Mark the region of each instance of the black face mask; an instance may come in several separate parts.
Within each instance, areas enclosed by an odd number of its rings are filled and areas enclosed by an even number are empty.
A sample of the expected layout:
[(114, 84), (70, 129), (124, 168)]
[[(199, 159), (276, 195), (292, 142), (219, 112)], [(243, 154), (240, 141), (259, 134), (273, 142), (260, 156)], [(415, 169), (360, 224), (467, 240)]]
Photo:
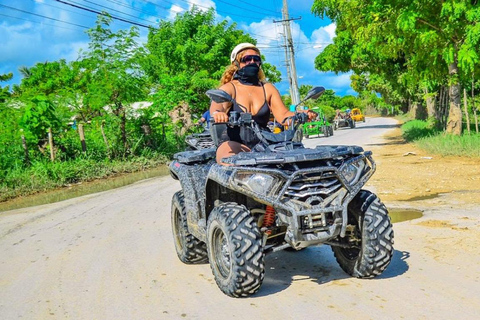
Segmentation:
[(260, 68), (256, 63), (250, 63), (237, 71), (234, 77), (234, 79), (235, 79), (239, 80), (242, 84), (251, 85), (258, 85), (259, 83), (259, 77), (258, 75)]

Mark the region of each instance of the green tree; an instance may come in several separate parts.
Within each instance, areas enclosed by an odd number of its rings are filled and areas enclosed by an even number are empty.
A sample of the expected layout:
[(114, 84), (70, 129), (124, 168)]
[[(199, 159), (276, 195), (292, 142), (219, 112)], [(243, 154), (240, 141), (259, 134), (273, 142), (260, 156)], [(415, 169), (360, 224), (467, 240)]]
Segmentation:
[[(4, 87), (0, 86), (0, 103), (5, 102), (6, 99), (11, 96), (9, 86)], [(13, 74), (11, 73), (7, 74), (0, 74), (0, 82), (7, 81), (13, 78)]]
[(81, 54), (81, 60), (79, 64), (82, 79), (78, 80), (83, 84), (84, 95), (82, 103), (101, 114), (103, 109), (108, 107), (118, 120), (121, 145), (120, 150), (125, 156), (129, 151), (127, 132), (127, 114), (132, 103), (146, 98), (148, 91), (145, 75), (139, 63), (143, 55), (143, 51), (136, 41), (139, 35), (137, 28), (133, 27), (127, 30), (112, 31), (109, 27), (112, 20), (107, 14), (98, 17), (95, 27), (87, 31), (90, 38), (89, 49)]
[(414, 100), (426, 89), (434, 89), (448, 80), (447, 84), (450, 89), (450, 108), (447, 132), (460, 134), (462, 118), (460, 107), (460, 85), (462, 75), (470, 74), (479, 61), (478, 48), (480, 43), (479, 30), (480, 10), (477, 1), (449, 0), (441, 2), (422, 0), (403, 1), (381, 0), (362, 1), (358, 0), (316, 0), (311, 10), (322, 17), (326, 16), (337, 23), (337, 36), (334, 41), (316, 60), (316, 67), (322, 70), (344, 71), (353, 70), (357, 74), (376, 74), (382, 78), (396, 94), (406, 97), (404, 101)]
[[(153, 107), (162, 120), (160, 124), (164, 139), (169, 131), (173, 132), (173, 125), (168, 115), (171, 110), (185, 103), (189, 106), (192, 114), (202, 114), (209, 106), (209, 99), (204, 93), (208, 90), (219, 86), (219, 81), (225, 69), (230, 63), (230, 52), (238, 43), (245, 42), (256, 43), (255, 39), (237, 28), (235, 23), (230, 25), (226, 20), (216, 23), (215, 18), (215, 13), (213, 9), (205, 12), (193, 7), (191, 10), (179, 15), (172, 21), (161, 21), (158, 28), (152, 28), (149, 33), (147, 45), (148, 55), (141, 61), (144, 68), (154, 86)], [(280, 72), (273, 66), (265, 62), (262, 67), (269, 81), (275, 82), (280, 80)], [(175, 125), (183, 125), (181, 122)]]

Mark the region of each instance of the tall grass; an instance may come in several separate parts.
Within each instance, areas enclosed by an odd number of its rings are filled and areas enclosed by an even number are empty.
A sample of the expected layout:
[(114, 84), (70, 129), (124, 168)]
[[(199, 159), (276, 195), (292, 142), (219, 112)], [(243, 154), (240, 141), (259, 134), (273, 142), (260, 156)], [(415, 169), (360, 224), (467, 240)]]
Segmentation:
[(432, 153), (439, 154), (445, 156), (449, 155), (452, 156), (462, 156), (480, 158), (480, 134), (465, 134), (461, 136), (457, 136), (446, 134), (439, 134), (429, 137), (420, 139), (415, 142), (419, 147)]
[(31, 166), (27, 168), (20, 168), (9, 171), (3, 179), (0, 179), (0, 201), (4, 201), (13, 198), (62, 187), (73, 183), (89, 181), (96, 179), (103, 178), (120, 174), (141, 171), (157, 167), (167, 162), (167, 158), (160, 155), (153, 158), (137, 157), (126, 160), (107, 160), (99, 161), (95, 159), (87, 158), (79, 158), (75, 160), (60, 162), (51, 162), (46, 160), (33, 162)]
[(444, 156), (462, 156), (480, 158), (480, 134), (476, 133), (464, 133), (463, 135), (459, 136), (447, 134), (434, 129), (433, 124), (425, 121), (415, 120), (406, 122), (401, 128), (403, 133), (403, 136), (407, 141), (415, 143), (419, 147), (431, 153), (438, 154)]

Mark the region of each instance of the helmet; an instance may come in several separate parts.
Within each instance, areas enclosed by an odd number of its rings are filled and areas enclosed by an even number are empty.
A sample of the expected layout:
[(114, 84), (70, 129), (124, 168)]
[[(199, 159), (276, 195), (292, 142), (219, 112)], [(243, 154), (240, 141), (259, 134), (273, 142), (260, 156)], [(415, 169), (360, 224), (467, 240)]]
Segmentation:
[(230, 58), (231, 62), (234, 62), (239, 52), (240, 52), (247, 49), (253, 49), (259, 52), (259, 50), (254, 44), (248, 43), (241, 43), (237, 45), (233, 50)]

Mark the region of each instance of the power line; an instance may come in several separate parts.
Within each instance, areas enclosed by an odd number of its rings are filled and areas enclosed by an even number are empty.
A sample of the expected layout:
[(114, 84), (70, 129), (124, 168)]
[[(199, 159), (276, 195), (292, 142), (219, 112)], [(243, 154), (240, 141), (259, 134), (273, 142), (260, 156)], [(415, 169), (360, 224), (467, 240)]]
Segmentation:
[(1, 4), (0, 5), (2, 7), (4, 7), (9, 9), (14, 10), (25, 13), (37, 16), (48, 19), (76, 26), (88, 29), (89, 27), (73, 23), (68, 22), (53, 18), (38, 14), (15, 8)]
[[(118, 0), (107, 0), (107, 1), (121, 6), (127, 8), (131, 9), (140, 13), (146, 14), (151, 16), (155, 16), (157, 14), (150, 11), (145, 11), (141, 9), (136, 8), (132, 5), (125, 4)], [(161, 8), (168, 10), (168, 8), (159, 6)]]
[(95, 2), (87, 0), (82, 0), (88, 3), (93, 4), (98, 6), (109, 10), (112, 11), (122, 14), (126, 16), (132, 17), (135, 18), (152, 23), (154, 22), (145, 19), (128, 14), (119, 10), (114, 9), (110, 7), (95, 3)]
[[(103, 12), (102, 12), (86, 7), (72, 3), (67, 2), (62, 0), (53, 0), (55, 1), (78, 8), (79, 9), (98, 14), (99, 15), (107, 16), (107, 14)], [(132, 21), (111, 15), (108, 15), (113, 19), (121, 21), (135, 25), (147, 28), (151, 28), (149, 26)]]
[[(239, 8), (243, 10), (244, 10), (246, 9), (240, 6), (236, 5), (235, 5), (225, 1), (219, 0), (217, 0), (218, 2), (223, 3), (229, 5), (233, 7)], [(251, 12), (258, 13), (263, 15), (264, 13), (265, 12), (261, 12), (253, 10), (248, 10)], [(248, 6), (252, 6), (254, 5), (250, 5)]]
[[(3, 14), (0, 13), (0, 16), (4, 16), (5, 17), (17, 19), (25, 21), (30, 22), (52, 26), (57, 28), (61, 28), (69, 30), (77, 31), (77, 29), (67, 28), (69, 27), (64, 27), (56, 25), (45, 23), (41, 21), (36, 21), (23, 18), (11, 16)], [(67, 23), (67, 22), (62, 21), (62, 22)]]
[(254, 7), (264, 10), (269, 11), (276, 14), (279, 14), (279, 12), (267, 9), (263, 7), (257, 6), (251, 3), (251, 1), (249, 2), (240, 0), (236, 0), (243, 3), (248, 4), (249, 7)]
[(62, 10), (68, 12), (75, 13), (73, 14), (79, 15), (90, 18), (90, 16), (86, 14), (78, 13), (77, 11), (65, 9), (66, 8), (61, 8), (57, 6), (52, 5), (45, 2), (38, 2), (34, 0), (31, 0), (31, 1), (36, 3), (37, 4), (45, 5), (56, 9)]
[[(263, 13), (259, 13), (262, 14), (262, 18), (242, 15), (232, 13), (221, 10), (219, 10), (215, 9), (216, 12), (224, 14), (228, 16), (234, 16), (244, 18), (248, 20), (254, 20), (263, 19), (264, 16)], [(179, 0), (186, 3), (189, 5), (190, 5), (206, 9), (211, 9), (214, 7), (210, 7), (197, 4), (191, 2), (186, 0)], [(175, 3), (171, 3), (173, 2), (162, 0), (173, 5)], [(152, 4), (153, 4), (151, 1), (143, 0), (141, 0)]]

